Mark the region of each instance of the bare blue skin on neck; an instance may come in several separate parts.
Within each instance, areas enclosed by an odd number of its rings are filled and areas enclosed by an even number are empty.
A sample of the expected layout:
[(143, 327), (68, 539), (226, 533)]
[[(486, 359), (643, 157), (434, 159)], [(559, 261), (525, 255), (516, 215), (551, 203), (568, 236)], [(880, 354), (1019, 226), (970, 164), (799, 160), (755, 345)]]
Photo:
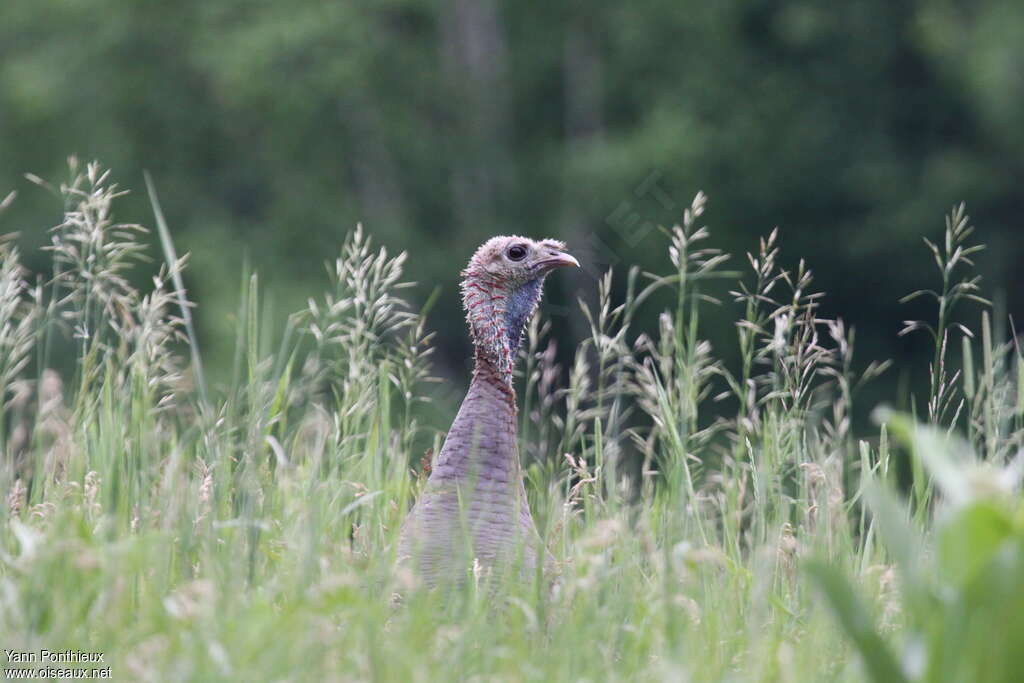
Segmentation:
[(525, 325), (540, 299), (544, 277), (543, 275), (525, 283), (513, 291), (509, 298), (505, 316), (506, 328), (510, 348), (514, 358), (519, 349)]

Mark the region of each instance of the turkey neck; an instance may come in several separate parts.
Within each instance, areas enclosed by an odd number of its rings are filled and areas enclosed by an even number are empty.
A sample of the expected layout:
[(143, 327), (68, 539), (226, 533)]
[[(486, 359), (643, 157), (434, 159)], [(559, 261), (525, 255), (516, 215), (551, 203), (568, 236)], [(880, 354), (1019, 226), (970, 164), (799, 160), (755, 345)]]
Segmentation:
[(517, 413), (514, 390), (502, 371), (488, 359), (478, 354), (470, 386), (439, 454), (430, 477), (432, 482), (437, 483), (476, 479), (491, 486), (518, 486), (520, 470), (517, 442)]
[(521, 488), (517, 435), (517, 416), (516, 397), (512, 382), (512, 367), (520, 346), (523, 329), (536, 307), (543, 280), (539, 277), (509, 291), (494, 287), (484, 296), (469, 296), (470, 326), (475, 340), (475, 361), (471, 384), (434, 466), (430, 481), (437, 483), (476, 477), (492, 486)]
[(463, 285), (464, 299), (471, 336), (474, 342), (476, 363), (474, 378), (487, 373), (487, 368), (481, 366), (481, 362), (489, 362), (497, 377), (511, 390), (512, 384), (512, 372), (525, 325), (533, 313), (540, 298), (544, 278), (543, 274), (525, 282), (512, 285), (478, 274), (467, 278)]

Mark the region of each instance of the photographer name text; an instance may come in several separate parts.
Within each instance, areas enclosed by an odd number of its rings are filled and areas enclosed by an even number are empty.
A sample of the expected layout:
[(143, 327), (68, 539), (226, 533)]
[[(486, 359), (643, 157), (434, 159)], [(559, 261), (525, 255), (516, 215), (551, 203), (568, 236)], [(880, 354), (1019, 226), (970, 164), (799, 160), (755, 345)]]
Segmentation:
[(8, 663), (44, 663), (48, 664), (65, 663), (104, 663), (104, 653), (92, 651), (74, 650), (56, 650), (42, 649), (34, 651), (25, 651), (4, 649)]

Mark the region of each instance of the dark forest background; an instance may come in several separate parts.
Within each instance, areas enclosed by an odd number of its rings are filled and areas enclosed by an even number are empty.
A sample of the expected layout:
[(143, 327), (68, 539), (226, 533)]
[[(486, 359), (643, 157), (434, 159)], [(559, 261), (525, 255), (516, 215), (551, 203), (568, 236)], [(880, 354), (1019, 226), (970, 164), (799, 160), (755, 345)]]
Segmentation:
[[(551, 278), (548, 305), (565, 354), (585, 331), (573, 301), (596, 293), (595, 276), (609, 266), (667, 270), (666, 241), (652, 225), (672, 225), (698, 189), (708, 193), (712, 244), (733, 253), (737, 269), (760, 237), (779, 225), (784, 264), (808, 260), (827, 312), (855, 325), (860, 362), (891, 357), (896, 365), (873, 391), (891, 400), (924, 377), (932, 349), (927, 338), (897, 337), (903, 319), (931, 317), (926, 299), (901, 306), (900, 296), (937, 283), (938, 274), (921, 237), (941, 237), (944, 213), (963, 199), (988, 249), (978, 259), (985, 286), (1019, 320), (1024, 317), (1022, 214), (1024, 205), (1024, 3), (1014, 0), (714, 1), (561, 2), (470, 0), (392, 0), (358, 3), (179, 0), (6, 0), (0, 9), (0, 196), (17, 189), (19, 197), (0, 221), (0, 232), (19, 231), (30, 265), (43, 269), (46, 228), (60, 221), (61, 201), (22, 177), (26, 171), (56, 183), (67, 177), (66, 156), (101, 160), (133, 194), (121, 201), (120, 220), (153, 225), (142, 172), (152, 173), (179, 250), (193, 253), (187, 280), (211, 374), (227, 373), (243, 263), (258, 271), (280, 321), (327, 285), (323, 263), (336, 254), (345, 233), (361, 220), (378, 244), (411, 252), (407, 276), (421, 284), (410, 296), (420, 302), (441, 287), (429, 325), (438, 332), (437, 373), (462, 380), (468, 349), (457, 293), (458, 272), (479, 242), (496, 233), (563, 238), (588, 268)], [(737, 312), (728, 301), (710, 320), (705, 333), (723, 358), (731, 357)], [(968, 307), (962, 313), (974, 324), (979, 312)]]

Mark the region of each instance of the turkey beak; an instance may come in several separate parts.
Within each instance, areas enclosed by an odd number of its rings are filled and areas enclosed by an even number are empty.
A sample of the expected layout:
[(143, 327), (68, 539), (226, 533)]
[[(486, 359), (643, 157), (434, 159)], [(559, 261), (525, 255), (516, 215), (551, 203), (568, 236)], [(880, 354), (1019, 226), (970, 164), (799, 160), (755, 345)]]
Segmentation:
[(549, 257), (538, 262), (537, 266), (544, 270), (550, 270), (559, 267), (564, 267), (573, 266), (579, 268), (580, 264), (576, 258), (567, 253), (559, 251), (551, 251)]

